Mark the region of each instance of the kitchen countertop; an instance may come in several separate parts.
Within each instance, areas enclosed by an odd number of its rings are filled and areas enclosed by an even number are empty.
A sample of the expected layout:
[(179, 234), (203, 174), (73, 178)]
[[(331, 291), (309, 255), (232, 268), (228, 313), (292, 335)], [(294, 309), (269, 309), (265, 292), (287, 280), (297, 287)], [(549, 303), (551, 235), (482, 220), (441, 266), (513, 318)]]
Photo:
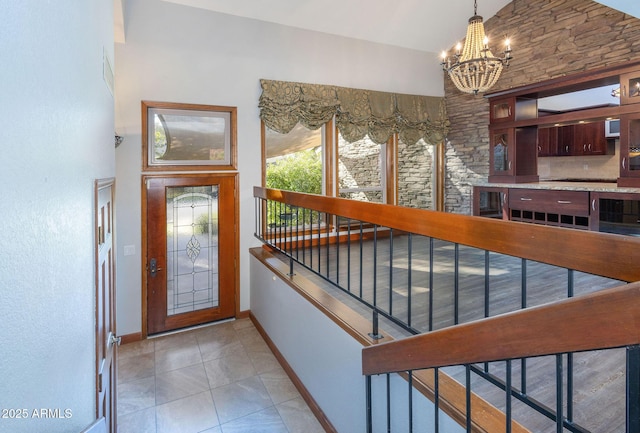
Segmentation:
[(568, 180), (543, 180), (538, 182), (524, 183), (490, 183), (486, 181), (475, 181), (472, 186), (480, 186), (506, 188), (535, 189), (556, 190), (569, 190), (582, 191), (605, 192), (632, 193), (640, 193), (640, 188), (618, 187), (615, 181), (603, 181), (595, 180), (591, 181), (587, 180), (574, 181)]

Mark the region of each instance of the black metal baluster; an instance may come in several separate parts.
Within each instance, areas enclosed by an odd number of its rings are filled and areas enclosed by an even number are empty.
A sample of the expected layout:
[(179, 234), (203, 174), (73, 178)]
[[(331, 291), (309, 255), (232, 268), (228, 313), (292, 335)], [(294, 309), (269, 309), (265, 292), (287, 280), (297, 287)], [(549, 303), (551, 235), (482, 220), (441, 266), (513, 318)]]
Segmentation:
[(407, 289), (408, 293), (407, 298), (407, 309), (408, 313), (407, 320), (407, 325), (411, 328), (412, 318), (412, 246), (413, 234), (409, 232), (408, 237), (408, 259), (407, 270), (408, 274), (407, 279)]
[(459, 321), (459, 245), (457, 242), (454, 247), (454, 324), (458, 325)]
[(377, 309), (377, 230), (378, 226), (374, 224), (373, 255), (373, 303), (374, 309)]
[[(527, 308), (527, 260), (522, 258), (521, 265), (521, 308), (523, 309)], [(521, 362), (521, 393), (526, 396), (527, 390), (526, 377), (527, 359), (522, 357)]]
[(511, 433), (512, 415), (512, 367), (511, 360), (507, 360), (506, 363), (506, 414), (506, 433)]
[(626, 354), (626, 433), (640, 433), (640, 346), (635, 345), (627, 347)]
[(408, 415), (409, 429), (409, 433), (413, 433), (413, 371), (408, 371), (408, 393), (409, 391), (408, 400)]
[[(567, 385), (566, 396), (567, 402), (566, 417), (569, 422), (573, 422), (573, 400), (574, 378), (574, 357), (573, 353), (567, 353)], [(574, 270), (569, 268), (568, 273), (568, 297), (570, 298), (574, 296)]]
[(434, 433), (439, 433), (439, 399), (440, 401), (439, 392), (439, 368), (433, 368), (434, 374), (434, 420), (435, 424)]
[(390, 379), (390, 375), (388, 372), (386, 375), (386, 382), (387, 388), (386, 390), (387, 394), (386, 398), (387, 420), (387, 432), (391, 432), (391, 394)]
[(347, 220), (347, 290), (350, 294), (351, 290), (351, 220), (349, 217)]
[(317, 273), (322, 276), (321, 266), (322, 250), (321, 241), (321, 237), (322, 217), (321, 212), (318, 212), (318, 221), (317, 228), (318, 226), (317, 233), (318, 234), (317, 241), (317, 250), (318, 264)]
[(466, 371), (466, 378), (465, 376), (466, 384), (466, 429), (467, 433), (472, 433), (472, 424), (471, 401), (471, 369), (469, 364), (465, 365)]
[[(485, 249), (485, 273), (484, 310), (484, 316), (489, 318), (489, 314), (490, 288), (490, 258), (489, 251)], [(485, 361), (484, 366), (485, 372), (489, 372), (489, 363)]]
[(558, 354), (556, 357), (556, 400), (556, 427), (557, 433), (563, 433), (563, 367), (562, 354)]
[(372, 395), (371, 376), (368, 374), (365, 378), (366, 392), (366, 429), (367, 433), (373, 433), (372, 416)]
[(393, 230), (394, 229), (390, 228), (389, 239), (389, 309), (388, 311), (390, 315), (393, 315)]
[(335, 216), (336, 220), (335, 232), (336, 240), (335, 244), (336, 254), (336, 285), (341, 288), (340, 283), (340, 216), (337, 215)]
[(360, 221), (359, 236), (359, 248), (360, 256), (359, 261), (360, 259), (359, 268), (360, 276), (359, 285), (359, 296), (362, 300), (363, 296), (363, 225), (362, 221)]
[(434, 242), (433, 237), (429, 238), (430, 243), (429, 250), (429, 304), (429, 315), (428, 330), (431, 331), (433, 330), (433, 302), (434, 294), (433, 296), (434, 286), (433, 288), (434, 280), (433, 276), (434, 270)]

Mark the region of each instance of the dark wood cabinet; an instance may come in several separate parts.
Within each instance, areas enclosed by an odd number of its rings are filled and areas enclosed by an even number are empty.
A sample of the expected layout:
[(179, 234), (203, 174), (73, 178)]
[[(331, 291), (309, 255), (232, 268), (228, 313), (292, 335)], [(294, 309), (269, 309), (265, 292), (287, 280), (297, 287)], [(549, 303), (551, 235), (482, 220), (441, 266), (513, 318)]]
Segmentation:
[(490, 130), (490, 167), (489, 182), (534, 182), (539, 180), (537, 173), (537, 127), (526, 127), (524, 128), (516, 128), (494, 129)]
[(605, 134), (605, 126), (604, 121), (596, 121), (598, 122), (581, 123), (573, 125), (572, 126), (573, 131), (574, 155), (606, 155), (608, 152), (608, 143)]
[(547, 127), (543, 128), (538, 128), (538, 156), (544, 157), (549, 156), (556, 156), (558, 153), (558, 127)]
[(473, 189), (473, 215), (497, 219), (508, 219), (508, 188), (496, 187), (475, 186)]
[(640, 102), (640, 70), (620, 75), (620, 104), (632, 104)]
[(596, 192), (591, 192), (590, 208), (591, 214), (590, 230), (626, 235), (640, 236), (640, 194), (634, 193)]
[(494, 124), (497, 123), (508, 122), (526, 119), (532, 119), (537, 117), (537, 99), (529, 97), (508, 97), (490, 101), (490, 123)]
[(634, 113), (621, 116), (620, 121), (621, 132), (620, 133), (620, 177), (618, 180), (618, 185), (628, 187), (640, 187), (640, 113)]
[(604, 121), (596, 121), (598, 122), (582, 123), (557, 127), (551, 127), (539, 128), (538, 133), (539, 146), (538, 149), (538, 156), (576, 156), (605, 155), (609, 153), (609, 149), (615, 147), (609, 145), (609, 142), (605, 136), (605, 125)]

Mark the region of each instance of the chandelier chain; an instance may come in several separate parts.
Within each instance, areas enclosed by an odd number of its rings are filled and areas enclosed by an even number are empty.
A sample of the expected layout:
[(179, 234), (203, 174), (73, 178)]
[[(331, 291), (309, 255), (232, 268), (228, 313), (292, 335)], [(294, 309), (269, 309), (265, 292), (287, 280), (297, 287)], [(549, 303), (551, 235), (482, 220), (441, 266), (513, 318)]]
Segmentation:
[(477, 0), (474, 0), (474, 15), (477, 15)]

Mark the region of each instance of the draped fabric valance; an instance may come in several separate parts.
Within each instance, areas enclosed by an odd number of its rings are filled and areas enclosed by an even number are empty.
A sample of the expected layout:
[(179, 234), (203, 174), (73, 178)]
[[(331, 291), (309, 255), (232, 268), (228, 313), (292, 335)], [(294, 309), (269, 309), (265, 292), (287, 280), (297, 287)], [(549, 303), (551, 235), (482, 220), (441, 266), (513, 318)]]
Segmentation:
[(380, 144), (385, 143), (394, 133), (398, 133), (402, 141), (407, 144), (414, 144), (421, 138), (432, 145), (440, 142), (446, 137), (449, 126), (444, 98), (390, 93), (323, 85), (267, 80), (261, 79), (262, 93), (259, 101), (260, 117), (268, 128), (283, 134), (288, 133), (298, 122), (312, 130), (319, 128), (335, 115), (338, 128), (345, 139), (352, 142), (362, 139), (368, 134), (373, 141)]

